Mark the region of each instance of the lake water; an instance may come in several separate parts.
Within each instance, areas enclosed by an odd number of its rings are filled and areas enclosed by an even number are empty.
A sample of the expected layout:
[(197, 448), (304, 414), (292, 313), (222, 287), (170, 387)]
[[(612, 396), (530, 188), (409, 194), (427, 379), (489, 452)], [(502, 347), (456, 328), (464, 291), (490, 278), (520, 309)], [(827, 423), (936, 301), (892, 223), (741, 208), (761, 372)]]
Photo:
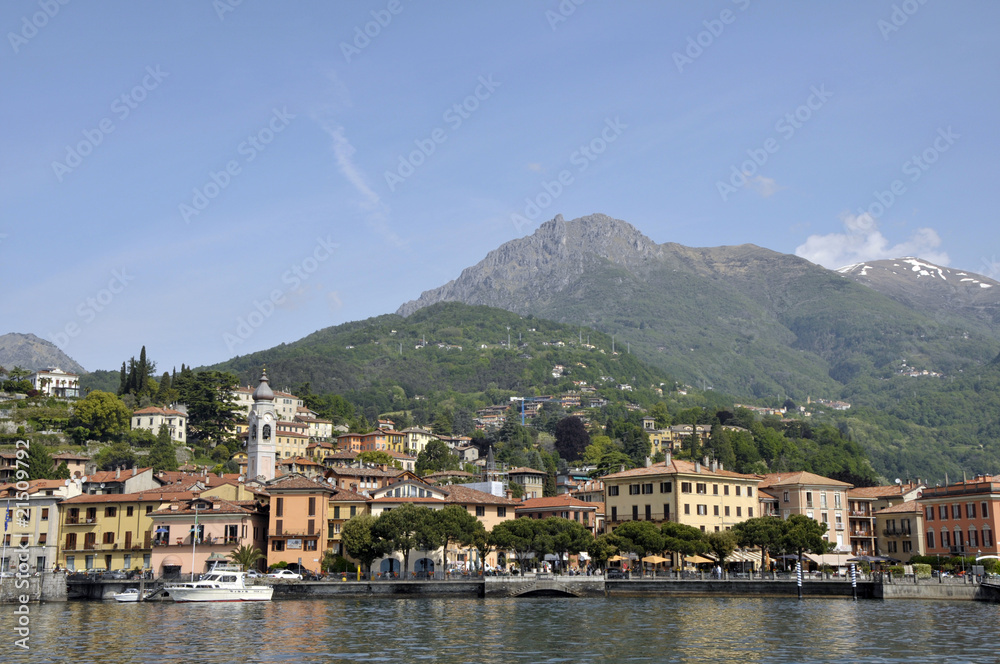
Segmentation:
[(1, 661), (43, 663), (213, 662), (422, 662), (716, 662), (835, 662), (978, 663), (998, 661), (997, 634), (1000, 606), (976, 602), (890, 601), (827, 599), (629, 597), (586, 599), (536, 598), (508, 599), (380, 599), (290, 600), (245, 604), (205, 604), (77, 602), (31, 605), (31, 652), (12, 648), (13, 605), (0, 606)]

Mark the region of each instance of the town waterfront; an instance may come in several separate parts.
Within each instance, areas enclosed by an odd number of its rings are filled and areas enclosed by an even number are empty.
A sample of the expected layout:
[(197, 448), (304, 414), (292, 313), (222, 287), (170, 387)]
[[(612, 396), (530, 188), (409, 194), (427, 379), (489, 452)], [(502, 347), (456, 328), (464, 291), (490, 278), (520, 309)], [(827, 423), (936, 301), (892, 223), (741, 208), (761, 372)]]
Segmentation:
[(113, 602), (66, 602), (31, 606), (31, 652), (12, 648), (10, 607), (4, 607), (5, 661), (62, 662), (322, 662), (741, 662), (994, 662), (999, 605), (976, 602), (898, 601), (856, 601), (840, 599), (611, 597), (591, 599), (533, 598), (510, 599), (432, 598), (371, 598), (328, 601), (293, 600), (246, 604), (177, 605), (171, 602), (120, 604)]

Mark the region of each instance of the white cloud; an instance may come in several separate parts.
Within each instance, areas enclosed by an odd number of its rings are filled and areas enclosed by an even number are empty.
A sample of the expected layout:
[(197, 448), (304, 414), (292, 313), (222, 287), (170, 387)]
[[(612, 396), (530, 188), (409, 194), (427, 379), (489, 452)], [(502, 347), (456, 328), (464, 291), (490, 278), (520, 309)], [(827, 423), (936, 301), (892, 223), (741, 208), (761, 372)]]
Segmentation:
[(748, 178), (746, 185), (756, 191), (764, 198), (768, 198), (783, 187), (778, 186), (774, 179), (759, 175), (752, 178)]
[(318, 122), (325, 132), (333, 139), (332, 147), (338, 169), (362, 198), (361, 207), (367, 212), (367, 224), (388, 241), (397, 246), (401, 246), (405, 242), (389, 227), (389, 209), (376, 192), (368, 185), (363, 173), (353, 159), (356, 149), (344, 135), (345, 131), (342, 126), (336, 126), (320, 118)]
[(908, 240), (894, 245), (879, 230), (876, 220), (868, 214), (859, 215), (847, 214), (842, 218), (845, 232), (810, 236), (803, 244), (796, 248), (796, 255), (823, 266), (832, 269), (866, 261), (912, 256), (919, 257), (940, 265), (947, 265), (950, 261), (947, 253), (937, 250), (942, 242), (936, 231), (930, 228), (918, 228)]

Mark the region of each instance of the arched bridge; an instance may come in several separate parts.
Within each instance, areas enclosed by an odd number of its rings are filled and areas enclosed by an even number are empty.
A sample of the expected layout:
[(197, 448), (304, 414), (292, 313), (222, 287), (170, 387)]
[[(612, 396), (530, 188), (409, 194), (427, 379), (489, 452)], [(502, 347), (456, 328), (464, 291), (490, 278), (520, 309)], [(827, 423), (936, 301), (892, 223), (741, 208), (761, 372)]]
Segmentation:
[(551, 574), (529, 574), (522, 576), (496, 577), (485, 577), (484, 597), (521, 597), (544, 596), (583, 597), (605, 596), (605, 582), (602, 576), (555, 576)]

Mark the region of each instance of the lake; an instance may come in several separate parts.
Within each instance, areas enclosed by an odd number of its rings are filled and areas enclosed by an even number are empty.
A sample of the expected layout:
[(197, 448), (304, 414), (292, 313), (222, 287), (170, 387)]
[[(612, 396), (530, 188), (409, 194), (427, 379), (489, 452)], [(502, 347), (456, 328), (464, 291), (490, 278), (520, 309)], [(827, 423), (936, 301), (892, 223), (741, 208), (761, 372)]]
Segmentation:
[(996, 662), (996, 635), (1000, 606), (975, 602), (845, 600), (841, 599), (612, 597), (592, 599), (532, 598), (509, 599), (437, 598), (372, 598), (324, 600), (291, 600), (244, 604), (207, 604), (76, 602), (31, 605), (31, 652), (12, 648), (13, 605), (2, 606), (3, 662), (121, 662), (474, 662), (739, 662), (907, 662)]

